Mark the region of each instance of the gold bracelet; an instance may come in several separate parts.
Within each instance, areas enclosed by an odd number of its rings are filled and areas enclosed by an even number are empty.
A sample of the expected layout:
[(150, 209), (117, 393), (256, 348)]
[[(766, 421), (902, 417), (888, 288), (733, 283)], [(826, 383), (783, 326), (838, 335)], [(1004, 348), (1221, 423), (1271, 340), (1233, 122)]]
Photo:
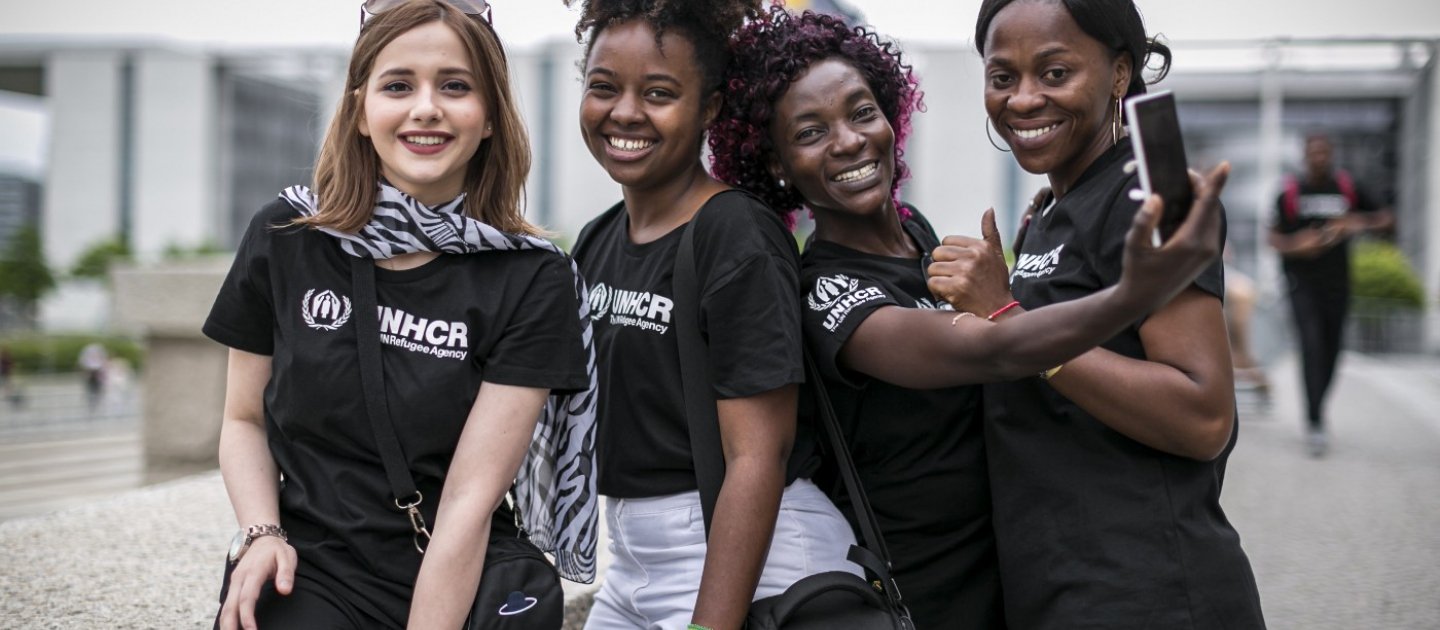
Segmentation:
[(1042, 379), (1047, 381), (1054, 377), (1064, 367), (1063, 363), (1043, 371), (1039, 375)]

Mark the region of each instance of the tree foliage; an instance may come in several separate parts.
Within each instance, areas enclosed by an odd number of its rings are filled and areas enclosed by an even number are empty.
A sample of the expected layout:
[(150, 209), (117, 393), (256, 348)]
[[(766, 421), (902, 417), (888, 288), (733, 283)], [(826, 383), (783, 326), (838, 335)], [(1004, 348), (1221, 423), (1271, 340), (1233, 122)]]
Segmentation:
[(0, 258), (0, 296), (11, 297), (22, 303), (33, 304), (55, 287), (56, 281), (45, 261), (43, 246), (38, 228), (32, 224), (23, 227), (15, 232)]

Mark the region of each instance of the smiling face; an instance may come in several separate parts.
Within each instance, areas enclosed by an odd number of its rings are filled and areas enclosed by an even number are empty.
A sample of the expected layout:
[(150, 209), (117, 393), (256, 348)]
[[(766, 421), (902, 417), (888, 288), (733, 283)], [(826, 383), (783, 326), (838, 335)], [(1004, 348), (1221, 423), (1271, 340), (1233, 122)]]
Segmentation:
[(1063, 194), (1098, 156), (1113, 146), (1111, 129), (1116, 99), (1123, 96), (1130, 77), (1130, 61), (1127, 55), (1118, 54), (1084, 32), (1061, 3), (1021, 0), (1002, 9), (990, 24), (984, 54), (986, 76), (985, 106), (993, 127), (1011, 148), (1018, 163), (1028, 172), (1048, 175), (1057, 194)]
[(605, 27), (595, 37), (585, 69), (585, 87), (580, 109), (580, 126), (583, 138), (595, 159), (618, 184), (634, 188), (647, 188), (672, 182), (688, 169), (698, 168), (703, 131), (719, 109), (719, 95), (705, 88), (690, 41), (672, 29), (665, 33), (657, 47), (654, 28), (641, 18)]
[(777, 103), (770, 133), (777, 154), (772, 168), (776, 177), (788, 179), (818, 216), (830, 212), (867, 215), (891, 209), (891, 189), (895, 168), (895, 135), (867, 81), (855, 67), (844, 61), (832, 58), (816, 62), (792, 84)]
[(392, 185), (430, 206), (451, 200), (463, 190), (468, 165), (483, 140), (492, 134), (486, 105), (477, 88), (478, 83), (469, 53), (458, 34), (439, 21), (421, 25), (392, 40), (377, 56), (362, 94), (364, 112), (358, 123), (359, 133), (370, 138), (381, 163), (381, 173)]

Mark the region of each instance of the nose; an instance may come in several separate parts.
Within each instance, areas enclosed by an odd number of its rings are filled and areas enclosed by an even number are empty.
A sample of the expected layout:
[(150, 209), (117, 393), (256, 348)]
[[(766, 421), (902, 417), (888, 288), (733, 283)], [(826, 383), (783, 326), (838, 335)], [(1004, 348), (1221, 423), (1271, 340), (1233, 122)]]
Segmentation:
[(1042, 86), (1034, 79), (1020, 82), (1015, 92), (1006, 102), (1007, 109), (1016, 114), (1023, 115), (1035, 112), (1045, 105), (1045, 97)]
[(444, 112), (436, 100), (434, 91), (430, 89), (418, 89), (415, 93), (415, 100), (412, 107), (411, 114), (412, 119), (422, 122), (435, 121), (440, 120)]
[(610, 111), (610, 119), (622, 125), (632, 125), (643, 121), (643, 111), (638, 96), (630, 93), (623, 93), (615, 99), (614, 105)]
[(863, 149), (866, 144), (865, 136), (851, 125), (845, 124), (836, 127), (835, 140), (832, 146), (832, 152), (838, 155), (849, 155), (857, 153)]

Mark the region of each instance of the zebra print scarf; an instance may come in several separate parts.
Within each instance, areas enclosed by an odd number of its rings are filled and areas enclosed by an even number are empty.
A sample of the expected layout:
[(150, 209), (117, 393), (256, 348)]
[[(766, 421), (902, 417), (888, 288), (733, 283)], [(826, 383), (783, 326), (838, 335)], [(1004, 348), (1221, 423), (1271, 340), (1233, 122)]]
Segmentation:
[[(591, 583), (596, 574), (597, 515), (598, 499), (593, 448), (595, 442), (597, 379), (587, 288), (574, 261), (566, 256), (571, 264), (587, 361), (588, 386), (585, 391), (567, 395), (549, 396), (513, 488), (516, 512), (533, 543), (554, 555), (559, 573), (571, 581)], [(460, 254), (495, 251), (544, 250), (566, 255), (550, 242), (538, 237), (506, 233), (462, 213), (464, 194), (441, 206), (429, 207), (382, 181), (377, 206), (371, 219), (356, 235), (320, 227), (323, 232), (338, 239), (344, 252), (362, 258), (383, 259), (420, 251)], [(279, 195), (305, 216), (312, 216), (319, 210), (315, 196), (308, 187), (294, 186)]]

